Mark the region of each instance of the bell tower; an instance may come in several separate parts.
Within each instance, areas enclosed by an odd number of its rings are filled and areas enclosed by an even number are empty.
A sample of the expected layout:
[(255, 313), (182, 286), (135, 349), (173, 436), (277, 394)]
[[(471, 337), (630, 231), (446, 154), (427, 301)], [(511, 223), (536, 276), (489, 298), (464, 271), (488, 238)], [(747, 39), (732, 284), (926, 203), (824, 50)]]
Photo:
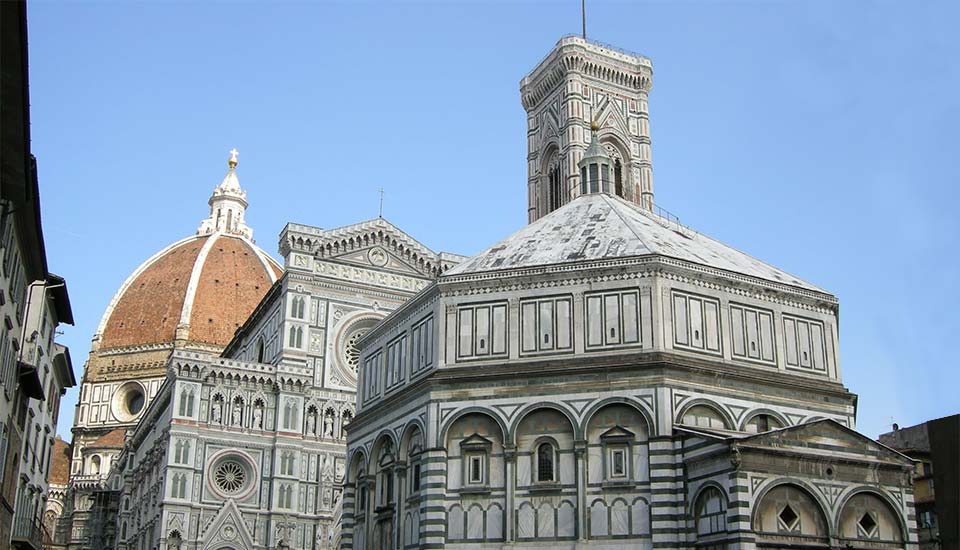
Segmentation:
[(592, 140), (591, 124), (597, 124), (596, 136), (611, 162), (611, 192), (652, 211), (654, 202), (648, 107), (648, 95), (652, 86), (652, 64), (648, 58), (596, 43), (577, 36), (563, 37), (543, 60), (520, 82), (521, 100), (527, 114), (528, 160), (528, 221), (533, 222), (581, 194), (579, 163)]

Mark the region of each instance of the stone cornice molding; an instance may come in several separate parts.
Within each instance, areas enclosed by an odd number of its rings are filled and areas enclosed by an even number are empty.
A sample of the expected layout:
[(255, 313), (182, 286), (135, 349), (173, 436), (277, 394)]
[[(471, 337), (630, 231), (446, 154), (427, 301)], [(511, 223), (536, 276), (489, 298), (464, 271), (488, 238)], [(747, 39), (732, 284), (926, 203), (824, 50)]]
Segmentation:
[(388, 331), (394, 330), (407, 323), (410, 319), (420, 316), (435, 306), (440, 297), (439, 287), (434, 281), (412, 298), (390, 313), (385, 319), (390, 319), (389, 323), (382, 321), (366, 333), (357, 343), (359, 349), (363, 350), (372, 342), (380, 338)]
[(581, 74), (620, 88), (629, 93), (648, 93), (652, 87), (652, 63), (648, 58), (592, 42), (576, 36), (567, 36), (560, 39), (557, 44), (520, 83), (521, 97), (523, 106), (528, 109), (536, 105), (570, 74)]
[(415, 266), (419, 266), (423, 274), (428, 277), (435, 277), (457, 263), (462, 257), (446, 253), (436, 253), (383, 218), (377, 218), (329, 230), (289, 222), (281, 232), (279, 239), (279, 247), (281, 255), (286, 256), (293, 252), (303, 253), (319, 259), (334, 257), (347, 252), (377, 245), (387, 248), (394, 254)]
[[(732, 293), (738, 295), (825, 313), (836, 313), (838, 301), (834, 295), (805, 289), (661, 255), (648, 255), (635, 257), (556, 264), (526, 268), (469, 273), (442, 277), (438, 283), (444, 295), (455, 296), (475, 295), (506, 291), (574, 285), (654, 276)], [(640, 268), (625, 272), (623, 268)], [(563, 274), (577, 274), (569, 277), (562, 277)], [(548, 280), (542, 277), (552, 275)]]

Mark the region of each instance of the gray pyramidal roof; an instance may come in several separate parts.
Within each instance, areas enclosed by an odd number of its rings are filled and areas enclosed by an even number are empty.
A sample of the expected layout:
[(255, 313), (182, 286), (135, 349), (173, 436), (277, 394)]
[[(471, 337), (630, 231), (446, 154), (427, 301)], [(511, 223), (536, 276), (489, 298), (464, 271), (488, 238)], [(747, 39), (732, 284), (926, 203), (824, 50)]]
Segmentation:
[(446, 272), (444, 277), (548, 265), (654, 255), (665, 256), (817, 292), (826, 291), (724, 244), (643, 209), (638, 205), (608, 194), (593, 193), (581, 196)]

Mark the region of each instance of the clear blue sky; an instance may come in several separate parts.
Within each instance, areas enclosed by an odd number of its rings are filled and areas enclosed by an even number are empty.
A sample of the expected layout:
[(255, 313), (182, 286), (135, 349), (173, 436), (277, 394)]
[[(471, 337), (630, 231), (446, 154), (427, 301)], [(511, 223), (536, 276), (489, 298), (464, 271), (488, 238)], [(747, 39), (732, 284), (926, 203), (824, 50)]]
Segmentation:
[[(29, 7), (33, 149), (39, 160), (44, 225), (50, 269), (67, 278), (77, 324), (59, 339), (71, 347), (78, 379), (99, 318), (115, 290), (137, 265), (164, 246), (193, 232), (207, 213), (206, 199), (225, 172), (228, 149), (240, 149), (239, 177), (251, 204), (247, 218), (260, 245), (275, 255), (277, 234), (288, 220), (331, 228), (376, 216), (379, 187), (386, 188), (385, 216), (433, 249), (472, 254), (526, 224), (525, 120), (517, 84), (563, 34), (579, 32), (579, 0), (557, 2), (310, 3), (32, 2)], [(859, 396), (859, 429), (873, 437), (895, 421), (904, 426), (960, 411), (960, 371), (956, 357), (960, 180), (958, 173), (960, 10), (953, 2), (713, 1), (589, 2), (588, 36), (653, 58), (655, 80), (650, 105), (656, 199), (690, 226), (836, 293), (841, 303), (841, 362), (845, 384)], [(77, 392), (72, 390), (62, 408), (58, 432), (69, 435)]]

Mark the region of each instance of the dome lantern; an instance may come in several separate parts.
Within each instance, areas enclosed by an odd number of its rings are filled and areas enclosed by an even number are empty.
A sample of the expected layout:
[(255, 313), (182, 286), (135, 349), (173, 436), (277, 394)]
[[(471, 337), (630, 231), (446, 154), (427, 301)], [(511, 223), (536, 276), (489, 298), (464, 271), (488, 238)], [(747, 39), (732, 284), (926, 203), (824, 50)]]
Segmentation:
[(235, 148), (229, 151), (228, 169), (227, 173), (220, 184), (214, 190), (208, 202), (210, 206), (210, 214), (208, 218), (202, 221), (197, 231), (197, 235), (205, 235), (213, 233), (222, 233), (240, 236), (252, 239), (253, 231), (245, 222), (244, 218), (245, 210), (248, 205), (246, 199), (246, 194), (240, 186), (236, 171), (239, 153)]
[(597, 193), (613, 193), (613, 181), (611, 175), (613, 171), (612, 161), (599, 142), (598, 135), (600, 126), (595, 120), (591, 125), (592, 136), (591, 141), (583, 157), (578, 163), (581, 175), (580, 194)]

